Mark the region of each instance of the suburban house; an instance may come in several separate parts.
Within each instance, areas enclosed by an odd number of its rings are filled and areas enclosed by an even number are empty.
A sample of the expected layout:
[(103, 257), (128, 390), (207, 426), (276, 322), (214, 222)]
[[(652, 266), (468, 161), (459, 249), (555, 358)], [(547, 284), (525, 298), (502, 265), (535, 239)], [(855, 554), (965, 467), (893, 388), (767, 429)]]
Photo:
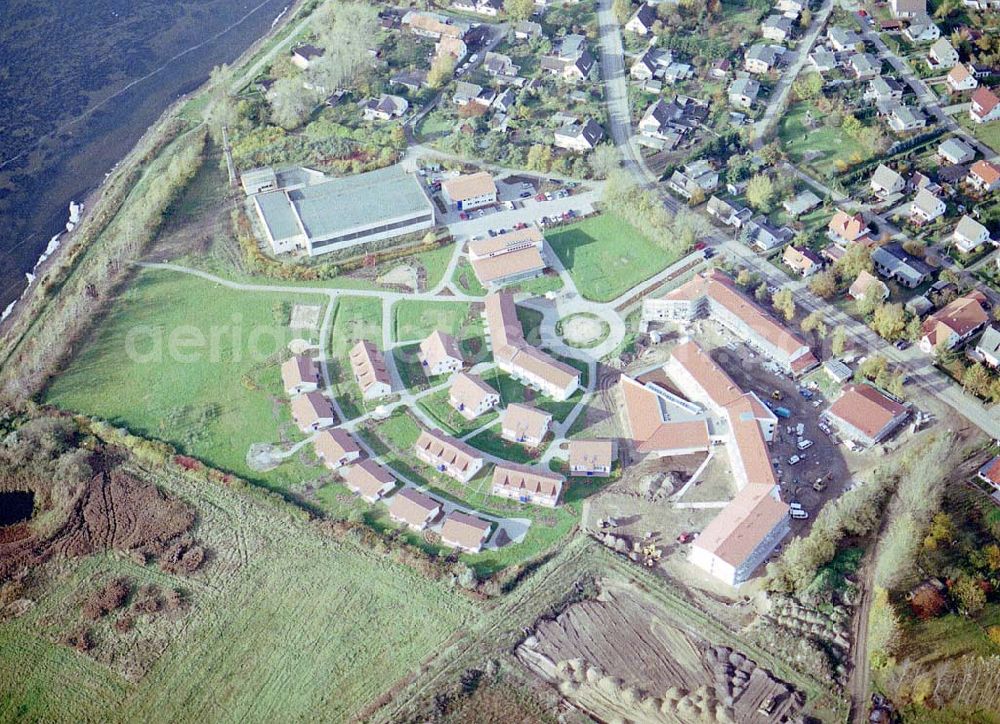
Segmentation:
[(313, 442), (316, 455), (329, 469), (335, 469), (358, 460), (361, 455), (361, 448), (350, 434), (341, 428), (321, 430)]
[(863, 97), (868, 100), (880, 103), (898, 102), (902, 100), (904, 87), (901, 83), (892, 77), (879, 75), (870, 80)]
[(791, 37), (795, 26), (794, 21), (785, 15), (773, 14), (765, 18), (761, 23), (761, 34), (765, 39), (780, 42), (784, 42)]
[(349, 356), (352, 372), (365, 400), (373, 400), (385, 397), (392, 393), (392, 381), (381, 352), (373, 343), (367, 340), (361, 340), (350, 351)]
[(536, 38), (540, 38), (544, 35), (542, 26), (539, 23), (531, 21), (520, 21), (515, 24), (514, 29), (515, 38), (521, 40), (528, 40)]
[(443, 545), (469, 553), (478, 553), (489, 537), (492, 526), (489, 522), (463, 512), (455, 510), (449, 513), (444, 517), (440, 533)]
[(452, 382), (449, 392), (449, 404), (468, 420), (472, 420), (494, 408), (500, 401), (499, 393), (486, 383), (478, 376), (463, 372), (457, 375)]
[(856, 300), (863, 300), (871, 288), (878, 288), (878, 297), (881, 301), (885, 301), (890, 295), (890, 291), (887, 285), (869, 272), (863, 269), (848, 289), (848, 293), (850, 297)]
[(584, 36), (577, 34), (568, 34), (559, 41), (555, 53), (541, 58), (540, 65), (542, 70), (570, 82), (578, 82), (588, 78), (596, 62), (593, 56), (587, 48), (587, 41)]
[(709, 200), (706, 206), (707, 213), (717, 219), (726, 226), (740, 227), (752, 218), (752, 212), (749, 208), (743, 207), (738, 207), (732, 203), (720, 197), (713, 195)]
[(529, 345), (525, 340), (512, 295), (501, 292), (487, 295), (485, 302), (485, 314), (495, 360), (499, 368), (521, 382), (535, 388), (555, 400), (563, 401), (569, 398), (579, 386), (580, 371)]
[(959, 63), (959, 54), (947, 38), (940, 38), (933, 43), (928, 52), (927, 61), (928, 65), (932, 70), (939, 71), (950, 69)]
[(467, 483), (483, 466), (484, 460), (481, 453), (465, 443), (438, 431), (423, 429), (414, 446), (417, 458), (437, 471), (445, 474), (463, 483)]
[(310, 44), (304, 44), (294, 48), (291, 52), (291, 60), (294, 65), (302, 70), (308, 70), (313, 61), (323, 57), (324, 53), (323, 49)]
[(383, 94), (377, 99), (373, 98), (366, 101), (362, 104), (363, 115), (366, 120), (388, 120), (400, 117), (405, 114), (409, 107), (408, 101), (404, 98), (393, 95)]
[(998, 491), (1000, 493), (1000, 456), (996, 456), (978, 470), (978, 477), (985, 482), (993, 486), (994, 492), (992, 497), (996, 499)]
[(293, 420), (303, 433), (313, 432), (334, 425), (335, 415), (331, 402), (318, 391), (312, 391), (299, 395), (291, 400), (291, 412)]
[(766, 74), (777, 67), (786, 51), (783, 47), (779, 46), (761, 43), (757, 43), (750, 47), (747, 51), (744, 57), (744, 67), (747, 72), (758, 74)]
[(312, 256), (406, 235), (432, 228), (435, 222), (434, 208), (419, 181), (399, 164), (369, 172), (338, 178), (330, 178), (319, 172), (300, 168), (276, 172), (273, 189), (249, 194), (261, 226), (274, 253), (283, 254), (301, 250)]
[(536, 227), (530, 226), (523, 229), (517, 229), (495, 236), (472, 241), (468, 245), (469, 259), (475, 274), (482, 285), (490, 289), (495, 289), (513, 282), (535, 277), (542, 273), (547, 266), (544, 256), (544, 237)]
[(961, 92), (975, 89), (979, 84), (977, 79), (974, 74), (967, 65), (959, 63), (948, 74), (946, 81), (951, 92)]
[(958, 250), (965, 254), (970, 253), (980, 246), (991, 242), (989, 231), (984, 225), (967, 215), (963, 215), (959, 221), (952, 235), (952, 240)]
[(926, 115), (918, 108), (899, 103), (893, 103), (886, 116), (890, 129), (897, 133), (902, 133), (915, 130), (926, 127), (927, 121)]
[(746, 244), (764, 251), (776, 248), (793, 238), (794, 233), (789, 227), (775, 227), (766, 216), (761, 215), (751, 219), (743, 225), (739, 238)]
[(911, 18), (920, 15), (927, 15), (927, 9), (926, 0), (888, 0), (893, 16), (899, 18)]
[(858, 53), (851, 56), (848, 61), (848, 68), (857, 80), (868, 80), (872, 79), (881, 73), (881, 61), (874, 55), (867, 53)]
[(470, 24), (437, 13), (411, 10), (405, 13), (402, 19), (402, 25), (406, 26), (415, 34), (435, 39), (450, 37), (461, 39), (465, 37), (471, 28)]
[(988, 326), (983, 333), (978, 342), (975, 349), (976, 354), (981, 359), (983, 363), (994, 369), (1000, 368), (1000, 330), (992, 326)]
[(932, 20), (928, 15), (918, 15), (911, 20), (909, 24), (903, 31), (903, 36), (914, 43), (931, 42), (940, 38), (941, 34), (940, 29)]
[(319, 373), (315, 361), (310, 357), (303, 355), (295, 355), (281, 364), (281, 374), (284, 388), (289, 397), (317, 390), (319, 383)]
[(902, 404), (889, 398), (868, 384), (851, 384), (844, 387), (841, 394), (824, 414), (824, 418), (834, 425), (844, 437), (865, 446), (872, 446), (884, 440), (904, 423), (909, 414), (909, 409)]
[(466, 211), (497, 203), (498, 190), (491, 175), (485, 171), (467, 175), (462, 175), (445, 180), (441, 186), (442, 195), (446, 203), (452, 205), (460, 211)]
[(975, 149), (960, 138), (954, 137), (946, 140), (939, 145), (937, 152), (938, 156), (944, 161), (950, 164), (963, 164), (968, 163), (974, 160), (976, 155)]
[(839, 66), (836, 55), (825, 47), (817, 47), (808, 57), (809, 63), (813, 69), (821, 74), (829, 73)]
[(508, 77), (512, 77), (517, 75), (519, 68), (514, 63), (511, 57), (507, 55), (490, 51), (492, 52), (486, 52), (482, 66), (485, 71), (491, 76)]
[(760, 83), (752, 78), (737, 78), (731, 83), (728, 93), (728, 98), (730, 105), (749, 109), (755, 104), (761, 88)]
[(554, 132), (554, 146), (576, 152), (585, 152), (593, 149), (604, 139), (605, 135), (603, 128), (593, 118), (589, 118), (581, 123), (573, 123), (562, 126)]
[(776, 363), (788, 373), (798, 376), (820, 364), (806, 343), (739, 290), (731, 278), (719, 269), (700, 273), (662, 298), (646, 298), (643, 302), (642, 321), (670, 321), (676, 323), (689, 323), (708, 314)]
[(971, 105), (969, 111), (971, 119), (978, 123), (983, 123), (1000, 119), (1000, 100), (994, 92), (988, 88), (981, 86), (974, 91), (971, 97)]
[(946, 205), (944, 201), (936, 196), (925, 188), (919, 190), (910, 204), (910, 216), (912, 221), (919, 225), (930, 223), (943, 215), (946, 210)]
[(414, 489), (408, 487), (402, 489), (390, 499), (388, 510), (391, 519), (395, 522), (406, 524), (411, 530), (422, 531), (441, 514), (442, 506), (437, 500)]
[(349, 489), (370, 503), (374, 503), (388, 495), (395, 487), (396, 481), (392, 474), (385, 468), (373, 460), (365, 459), (341, 468), (340, 475)]
[(477, 14), (489, 17), (496, 17), (503, 8), (502, 0), (452, 0), (451, 7), (461, 12), (465, 12)]
[(464, 361), (457, 342), (454, 337), (450, 334), (435, 330), (419, 344), (418, 358), (426, 376), (431, 377), (458, 372), (464, 365)]
[(897, 241), (874, 249), (871, 256), (875, 269), (881, 276), (892, 280), (907, 288), (913, 289), (921, 284), (933, 275), (933, 269), (922, 260), (907, 253)]
[(852, 215), (838, 209), (828, 224), (828, 237), (836, 243), (842, 243), (846, 245), (853, 243), (867, 243), (870, 239), (870, 230), (860, 211)]
[(881, 197), (887, 197), (901, 192), (905, 189), (906, 185), (905, 181), (900, 174), (884, 164), (879, 164), (872, 176), (870, 186), (872, 192)]
[(688, 200), (697, 193), (706, 195), (716, 189), (719, 183), (719, 174), (706, 159), (700, 159), (685, 165), (681, 170), (675, 170), (668, 182), (670, 188)]
[(923, 353), (930, 354), (941, 348), (952, 349), (965, 342), (985, 327), (989, 321), (989, 316), (984, 306), (987, 297), (978, 291), (973, 291), (954, 300), (941, 309), (925, 319), (921, 328), (922, 336), (919, 346)]
[(574, 439), (569, 441), (568, 460), (570, 475), (575, 476), (600, 477), (606, 477), (611, 474), (614, 456), (614, 441), (607, 439), (598, 439), (586, 440)]
[(980, 192), (985, 192), (994, 191), (1000, 189), (1000, 166), (986, 160), (981, 160), (974, 163), (971, 167), (966, 180), (971, 185)]
[(855, 51), (857, 44), (861, 42), (862, 38), (857, 32), (852, 29), (841, 26), (830, 26), (827, 32), (827, 40), (834, 50), (841, 53)]
[(478, 84), (465, 81), (456, 81), (452, 99), (455, 104), (461, 106), (467, 106), (470, 104), (476, 104), (486, 109), (490, 107), (497, 97), (496, 91), (491, 88), (485, 88)]
[(435, 45), (435, 58), (439, 58), (449, 56), (457, 62), (459, 62), (465, 58), (468, 53), (468, 46), (462, 39), (448, 36), (442, 36)]
[(413, 70), (404, 70), (392, 76), (389, 84), (401, 86), (412, 92), (417, 92), (422, 88), (427, 86), (428, 71), (417, 69)]
[(651, 5), (647, 3), (643, 3), (639, 8), (625, 24), (625, 30), (644, 36), (652, 31), (654, 23), (659, 19), (655, 8)]
[(496, 464), (493, 472), (491, 494), (527, 503), (549, 507), (554, 507), (559, 503), (565, 478), (561, 475), (519, 464), (505, 462)]
[(807, 247), (797, 248), (793, 245), (789, 245), (785, 249), (783, 254), (782, 261), (794, 271), (804, 277), (810, 276), (818, 271), (822, 268), (822, 260), (817, 254)]
[(505, 440), (532, 448), (539, 447), (547, 434), (552, 420), (552, 414), (526, 404), (510, 403), (501, 415), (501, 437)]
[(822, 203), (822, 199), (810, 190), (803, 190), (794, 196), (782, 202), (782, 206), (790, 218), (796, 219), (806, 213), (816, 208)]

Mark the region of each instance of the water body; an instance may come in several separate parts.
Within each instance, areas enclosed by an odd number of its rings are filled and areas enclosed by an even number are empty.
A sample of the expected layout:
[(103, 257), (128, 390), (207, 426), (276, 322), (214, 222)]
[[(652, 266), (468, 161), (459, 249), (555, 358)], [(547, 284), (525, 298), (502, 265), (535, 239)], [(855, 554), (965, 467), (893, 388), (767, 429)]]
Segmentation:
[(0, 0), (0, 310), (18, 297), (25, 285), (25, 275), (68, 220), (70, 201), (82, 201), (174, 100), (202, 84), (214, 66), (232, 61), (270, 29), (275, 19), (292, 0), (15, 0)]
[(27, 491), (14, 491), (12, 492), (0, 492), (0, 526), (11, 525), (31, 518), (33, 514), (34, 500), (34, 493)]

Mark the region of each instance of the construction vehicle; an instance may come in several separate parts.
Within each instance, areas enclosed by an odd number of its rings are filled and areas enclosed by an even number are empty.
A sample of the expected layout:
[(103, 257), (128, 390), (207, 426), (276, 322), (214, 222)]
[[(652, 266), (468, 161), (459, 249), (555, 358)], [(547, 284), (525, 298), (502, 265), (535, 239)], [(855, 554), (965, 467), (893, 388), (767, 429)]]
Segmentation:
[(783, 398), (783, 393), (779, 390), (775, 389), (771, 394), (771, 398), (776, 401), (781, 401)]

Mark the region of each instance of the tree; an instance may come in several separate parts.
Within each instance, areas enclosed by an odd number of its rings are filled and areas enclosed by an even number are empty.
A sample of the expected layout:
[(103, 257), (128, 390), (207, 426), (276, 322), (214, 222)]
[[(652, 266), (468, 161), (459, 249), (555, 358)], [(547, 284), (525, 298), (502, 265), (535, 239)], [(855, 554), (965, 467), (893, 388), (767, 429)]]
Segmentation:
[(962, 377), (962, 384), (964, 389), (968, 392), (979, 397), (986, 397), (989, 393), (991, 381), (991, 376), (989, 372), (983, 364), (977, 362), (966, 369)]
[(872, 355), (863, 361), (857, 369), (857, 374), (860, 379), (867, 380), (876, 380), (886, 374), (888, 367), (888, 363), (885, 357), (878, 355)]
[(810, 332), (815, 331), (821, 338), (825, 338), (827, 331), (823, 313), (818, 309), (804, 318), (801, 324), (801, 329), (805, 332)]
[(528, 20), (534, 12), (534, 0), (505, 0), (503, 7), (507, 15), (511, 20), (518, 21)]
[(752, 283), (756, 281), (756, 276), (751, 273), (747, 268), (741, 268), (736, 275), (735, 280), (738, 285), (744, 288), (748, 288)]
[(605, 143), (597, 146), (590, 155), (588, 160), (593, 174), (598, 178), (606, 178), (619, 168), (621, 160), (620, 154), (614, 145), (610, 143)]
[(902, 625), (889, 599), (888, 592), (884, 587), (877, 587), (874, 592), (868, 623), (868, 642), (870, 657), (870, 662), (873, 668), (880, 669), (888, 665), (898, 651), (902, 641)]
[(552, 158), (552, 151), (551, 146), (538, 144), (530, 146), (527, 157), (527, 167), (531, 170), (546, 172), (550, 169)]
[(986, 602), (986, 597), (981, 581), (966, 574), (962, 574), (952, 587), (951, 592), (964, 615), (969, 616), (974, 616), (982, 610)]
[(873, 264), (871, 260), (871, 252), (869, 248), (862, 244), (852, 244), (848, 248), (845, 254), (836, 262), (834, 267), (836, 271), (843, 279), (854, 280), (863, 271), (871, 272), (873, 268)]
[(910, 601), (910, 606), (916, 616), (922, 620), (928, 620), (936, 617), (943, 613), (947, 605), (947, 601), (940, 591), (932, 585), (928, 584), (924, 584), (918, 587)]
[(775, 308), (782, 313), (787, 322), (794, 319), (796, 311), (796, 307), (792, 293), (790, 289), (786, 287), (777, 291), (772, 298), (772, 303)]
[(316, 105), (318, 100), (315, 92), (303, 87), (301, 80), (294, 78), (282, 78), (275, 83), (271, 91), (271, 118), (274, 123), (288, 130), (292, 130), (300, 126), (309, 116)]
[(632, 14), (632, 5), (631, 0), (613, 0), (612, 7), (612, 11), (619, 23), (625, 24)]
[(880, 284), (871, 283), (867, 288), (861, 298), (857, 303), (858, 311), (865, 316), (872, 314), (878, 306), (882, 304), (883, 300), (883, 290)]
[(427, 81), (430, 88), (437, 89), (441, 87), (450, 80), (453, 76), (456, 64), (456, 59), (449, 53), (438, 53), (432, 62), (428, 75)]
[(902, 304), (892, 304), (886, 303), (877, 307), (874, 313), (871, 325), (875, 332), (888, 341), (893, 341), (901, 337), (907, 325), (906, 313)]
[(795, 81), (793, 87), (797, 96), (801, 99), (806, 100), (815, 98), (821, 93), (823, 86), (823, 80), (819, 73), (812, 72), (804, 75)]
[(831, 342), (831, 351), (833, 355), (838, 357), (844, 354), (846, 346), (846, 329), (842, 326), (837, 326), (834, 330)]
[(754, 292), (755, 299), (762, 304), (766, 304), (770, 302), (770, 293), (765, 283), (761, 283), (756, 288)]
[(814, 294), (824, 299), (828, 299), (834, 296), (837, 290), (837, 278), (835, 273), (831, 270), (827, 270), (814, 275), (809, 283), (809, 290)]
[(769, 211), (775, 194), (774, 184), (769, 175), (765, 174), (757, 174), (751, 178), (747, 185), (746, 192), (747, 201), (755, 208), (761, 211), (765, 212)]
[(955, 531), (953, 521), (949, 515), (942, 510), (934, 515), (924, 541), (924, 547), (931, 550), (936, 549), (943, 543), (949, 544), (953, 541)]
[(809, 27), (812, 23), (813, 18), (812, 11), (808, 8), (804, 8), (800, 16), (799, 21), (800, 26), (804, 29)]

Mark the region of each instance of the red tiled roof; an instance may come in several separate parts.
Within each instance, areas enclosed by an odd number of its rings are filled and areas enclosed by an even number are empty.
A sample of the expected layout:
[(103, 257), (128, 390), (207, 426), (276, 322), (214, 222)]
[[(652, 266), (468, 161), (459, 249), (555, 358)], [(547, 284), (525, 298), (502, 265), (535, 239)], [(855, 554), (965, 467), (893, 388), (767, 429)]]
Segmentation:
[(840, 419), (872, 438), (895, 418), (907, 410), (904, 406), (882, 395), (879, 391), (867, 384), (853, 384), (845, 387), (841, 395), (829, 409), (829, 414)]
[(789, 506), (773, 497), (774, 485), (750, 484), (740, 491), (729, 504), (700, 533), (694, 545), (713, 554), (733, 566), (740, 566), (761, 542), (788, 514)]

